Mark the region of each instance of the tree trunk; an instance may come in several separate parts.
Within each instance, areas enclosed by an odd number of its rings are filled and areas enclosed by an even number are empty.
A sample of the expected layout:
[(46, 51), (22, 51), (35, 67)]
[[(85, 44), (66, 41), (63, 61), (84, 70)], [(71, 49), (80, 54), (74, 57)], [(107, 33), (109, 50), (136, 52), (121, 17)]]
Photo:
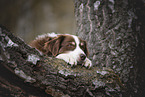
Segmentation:
[(123, 97), (142, 97), (144, 93), (145, 94), (143, 90), (145, 86), (142, 85), (144, 85), (145, 77), (144, 75), (145, 71), (145, 51), (144, 47), (145, 41), (144, 42), (145, 36), (145, 26), (144, 28), (145, 21), (144, 17), (145, 15), (145, 11), (144, 13), (145, 8), (143, 0), (89, 0), (75, 0), (75, 12), (77, 23), (77, 35), (84, 39), (88, 42), (88, 45), (90, 53), (90, 57), (92, 60), (94, 65), (98, 67), (103, 69), (104, 67), (112, 69), (121, 79), (121, 80), (125, 85), (127, 88), (124, 93), (119, 93), (120, 96), (123, 95)]

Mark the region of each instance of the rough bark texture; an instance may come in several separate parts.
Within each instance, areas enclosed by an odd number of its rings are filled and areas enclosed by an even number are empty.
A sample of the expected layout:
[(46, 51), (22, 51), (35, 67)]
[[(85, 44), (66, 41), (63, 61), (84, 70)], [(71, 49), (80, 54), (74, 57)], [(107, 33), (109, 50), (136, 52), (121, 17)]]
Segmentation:
[(111, 69), (103, 68), (103, 70), (99, 69), (96, 67), (89, 69), (86, 68), (81, 66), (77, 66), (73, 68), (69, 65), (64, 62), (64, 61), (49, 57), (40, 55), (39, 52), (29, 46), (22, 41), (22, 40), (15, 36), (4, 28), (0, 26), (0, 81), (0, 95), (7, 96), (40, 96), (44, 97), (49, 95), (50, 94), (55, 97), (66, 96), (66, 97), (70, 96), (74, 97), (85, 96), (85, 97), (90, 96), (104, 96), (113, 93), (114, 95), (118, 95), (118, 92), (122, 89), (126, 89), (120, 80), (120, 79), (118, 75), (114, 73)]
[(92, 60), (94, 65), (100, 68), (106, 67), (111, 69), (117, 74), (118, 74), (121, 79), (121, 80), (125, 85), (127, 88), (124, 93), (119, 93), (118, 96), (129, 97), (129, 96), (137, 97), (141, 97), (144, 95), (143, 84), (144, 86), (145, 60), (145, 51), (144, 47), (145, 41), (144, 42), (145, 37), (145, 33), (144, 35), (145, 29), (144, 25), (145, 23), (145, 19), (143, 18), (145, 15), (145, 11), (144, 13), (145, 8), (144, 4), (145, 4), (143, 0), (90, 0), (75, 0), (75, 13), (77, 21), (77, 34), (84, 39), (88, 41), (88, 45), (90, 53), (90, 57)]

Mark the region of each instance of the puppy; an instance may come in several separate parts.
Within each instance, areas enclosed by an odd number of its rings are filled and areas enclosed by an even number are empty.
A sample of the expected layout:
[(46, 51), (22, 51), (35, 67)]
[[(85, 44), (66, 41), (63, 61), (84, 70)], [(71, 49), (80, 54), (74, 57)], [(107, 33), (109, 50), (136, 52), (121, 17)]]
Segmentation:
[(87, 45), (86, 41), (85, 41), (81, 39), (77, 36), (68, 34), (61, 34), (49, 33), (47, 34), (38, 36), (35, 40), (32, 41), (30, 45), (35, 48), (42, 52), (44, 54), (50, 56), (54, 56), (59, 59), (63, 59), (64, 61), (68, 63), (72, 66), (79, 64), (83, 65), (84, 66), (89, 68), (92, 67), (92, 62), (87, 58), (88, 56), (88, 52)]

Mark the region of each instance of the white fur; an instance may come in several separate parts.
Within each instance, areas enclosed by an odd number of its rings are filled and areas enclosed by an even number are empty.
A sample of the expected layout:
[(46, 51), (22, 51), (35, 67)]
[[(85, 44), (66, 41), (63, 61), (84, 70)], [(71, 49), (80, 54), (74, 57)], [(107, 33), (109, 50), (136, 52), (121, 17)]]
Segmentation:
[(60, 34), (57, 34), (53, 32), (51, 33), (46, 34), (50, 37), (56, 37)]
[(42, 35), (37, 35), (39, 36), (35, 38), (37, 39), (35, 40), (40, 39), (44, 38), (48, 36), (49, 37), (56, 37), (60, 34), (56, 34), (53, 32), (51, 33), (44, 34)]
[(83, 65), (86, 67), (90, 67), (88, 68), (92, 67), (92, 63), (91, 60), (90, 60), (87, 58), (86, 58)]
[[(76, 49), (75, 47), (74, 51), (69, 51), (69, 52), (57, 55), (56, 58), (61, 59), (62, 59), (68, 63), (72, 65), (70, 66), (77, 65), (77, 61), (79, 61), (79, 57), (81, 53), (82, 54), (86, 55), (82, 49), (80, 48), (79, 44), (80, 42), (77, 36), (73, 35), (71, 35), (74, 39), (76, 43)], [(85, 59), (83, 64), (82, 65), (86, 66), (84, 67), (89, 67), (89, 69), (92, 65), (92, 63), (86, 56), (86, 59)]]

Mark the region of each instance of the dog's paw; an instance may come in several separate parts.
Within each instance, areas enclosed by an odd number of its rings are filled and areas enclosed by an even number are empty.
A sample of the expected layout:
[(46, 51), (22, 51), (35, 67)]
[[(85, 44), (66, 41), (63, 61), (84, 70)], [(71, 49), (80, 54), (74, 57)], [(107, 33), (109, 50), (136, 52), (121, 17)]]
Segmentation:
[(86, 67), (91, 68), (92, 66), (92, 64), (91, 59), (90, 61), (87, 57), (85, 61), (82, 65), (84, 65)]
[(70, 56), (68, 56), (65, 54), (61, 54), (57, 56), (56, 57), (56, 58), (61, 59), (68, 63), (72, 66), (77, 65), (77, 60), (76, 59), (72, 57), (70, 59)]

